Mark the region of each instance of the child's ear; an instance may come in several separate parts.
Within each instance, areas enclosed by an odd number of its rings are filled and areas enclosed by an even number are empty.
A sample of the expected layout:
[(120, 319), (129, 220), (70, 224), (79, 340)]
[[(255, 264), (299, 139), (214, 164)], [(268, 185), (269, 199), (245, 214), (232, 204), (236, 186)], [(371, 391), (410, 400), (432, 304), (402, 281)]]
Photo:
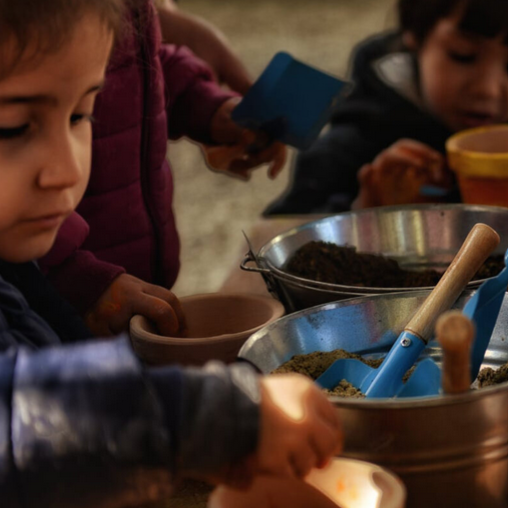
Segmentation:
[(419, 48), (419, 44), (417, 39), (414, 33), (410, 31), (405, 31), (402, 35), (402, 40), (404, 45), (411, 51), (417, 51)]

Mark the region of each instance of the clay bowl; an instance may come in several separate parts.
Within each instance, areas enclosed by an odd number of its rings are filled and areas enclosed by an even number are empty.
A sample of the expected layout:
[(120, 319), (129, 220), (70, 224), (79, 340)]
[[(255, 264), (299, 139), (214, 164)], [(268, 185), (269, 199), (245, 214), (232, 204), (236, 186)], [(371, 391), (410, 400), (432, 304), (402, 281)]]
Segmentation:
[(228, 363), (235, 361), (238, 352), (242, 345), (253, 333), (284, 315), (284, 306), (278, 301), (269, 297), (247, 294), (213, 293), (188, 296), (180, 299), (187, 322), (188, 336), (184, 338), (160, 336), (152, 325), (144, 316), (137, 315), (132, 318), (130, 324), (130, 334), (133, 347), (138, 356), (148, 364), (157, 365), (176, 363), (187, 365), (201, 365), (214, 358)]
[(222, 487), (217, 488), (209, 499), (208, 508), (259, 508), (263, 507), (280, 508), (403, 508), (405, 504), (405, 487), (398, 477), (385, 469), (370, 463), (351, 459), (335, 458), (326, 469), (312, 471), (305, 480), (295, 479), (264, 477), (258, 478), (247, 491), (240, 491)]

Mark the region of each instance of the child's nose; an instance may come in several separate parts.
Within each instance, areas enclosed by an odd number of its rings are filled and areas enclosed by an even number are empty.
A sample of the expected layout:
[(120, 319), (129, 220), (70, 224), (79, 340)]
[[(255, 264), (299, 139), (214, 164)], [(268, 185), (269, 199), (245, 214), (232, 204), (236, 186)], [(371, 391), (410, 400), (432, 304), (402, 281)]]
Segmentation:
[(82, 163), (82, 158), (81, 148), (71, 136), (67, 135), (52, 136), (54, 138), (46, 147), (46, 156), (41, 163), (41, 170), (39, 176), (39, 184), (41, 188), (58, 188), (62, 189), (72, 187), (79, 183), (83, 177), (84, 169)]
[(507, 86), (507, 80), (508, 80), (505, 69), (499, 69), (496, 67), (485, 68), (476, 74), (473, 88), (478, 97), (494, 100), (501, 98)]

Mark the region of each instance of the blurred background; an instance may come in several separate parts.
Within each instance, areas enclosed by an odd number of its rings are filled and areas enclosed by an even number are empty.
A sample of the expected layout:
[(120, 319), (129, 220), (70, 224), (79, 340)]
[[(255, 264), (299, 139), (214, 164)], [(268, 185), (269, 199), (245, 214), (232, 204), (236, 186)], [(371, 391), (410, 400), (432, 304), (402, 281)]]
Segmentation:
[[(355, 44), (369, 35), (391, 28), (395, 23), (394, 0), (182, 0), (178, 3), (182, 9), (206, 19), (222, 30), (254, 78), (260, 74), (277, 51), (286, 51), (299, 60), (342, 78), (347, 77), (350, 53)], [(241, 254), (248, 251), (241, 230), (248, 231), (268, 204), (287, 187), (294, 152), (290, 152), (288, 162), (282, 174), (274, 181), (267, 179), (266, 168), (258, 169), (249, 182), (242, 182), (210, 171), (205, 164), (199, 148), (186, 140), (170, 143), (168, 152), (175, 178), (175, 212), (182, 245), (181, 257), (182, 269), (173, 290), (177, 296), (217, 291)]]

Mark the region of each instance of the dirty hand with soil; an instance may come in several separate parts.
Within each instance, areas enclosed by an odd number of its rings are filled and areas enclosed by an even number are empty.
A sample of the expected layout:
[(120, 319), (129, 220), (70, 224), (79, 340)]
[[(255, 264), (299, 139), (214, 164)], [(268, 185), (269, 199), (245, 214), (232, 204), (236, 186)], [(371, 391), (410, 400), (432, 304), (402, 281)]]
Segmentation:
[(166, 288), (148, 283), (125, 273), (114, 279), (110, 286), (103, 293), (95, 304), (88, 312), (85, 317), (86, 324), (96, 337), (104, 337), (116, 335), (129, 329), (130, 319), (137, 314), (143, 315), (153, 323), (162, 335), (176, 337), (185, 337), (187, 333), (186, 321), (178, 298)]

